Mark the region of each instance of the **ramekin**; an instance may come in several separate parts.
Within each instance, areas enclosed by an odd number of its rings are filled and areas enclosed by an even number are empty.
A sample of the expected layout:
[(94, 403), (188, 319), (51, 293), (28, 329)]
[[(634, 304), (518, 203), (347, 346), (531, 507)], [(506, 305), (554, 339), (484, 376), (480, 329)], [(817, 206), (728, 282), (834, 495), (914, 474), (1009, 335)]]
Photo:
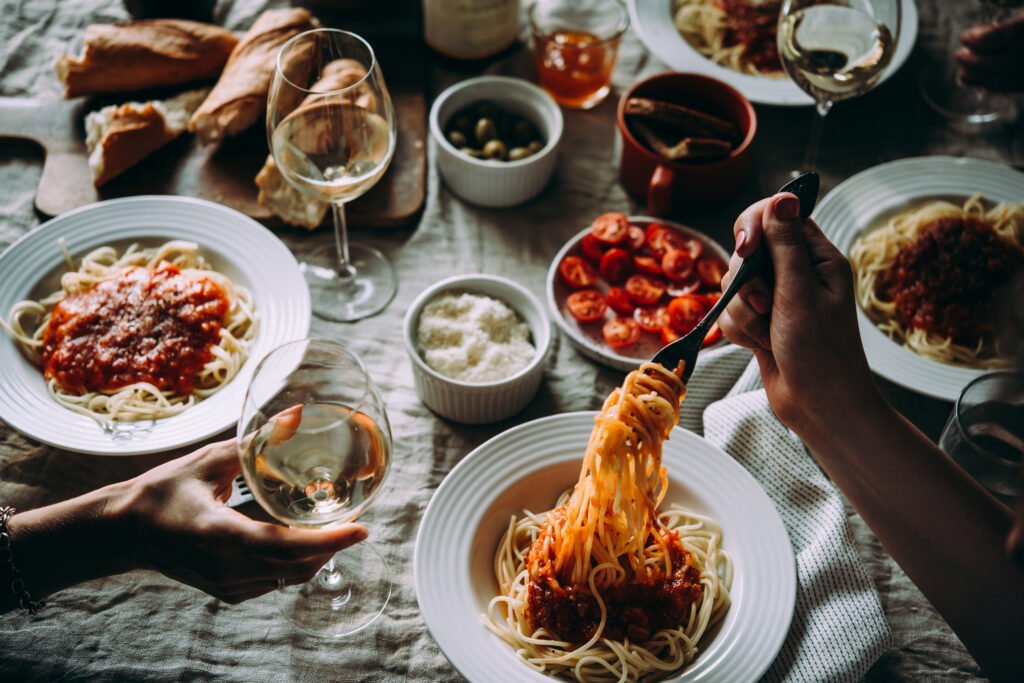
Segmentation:
[[(527, 289), (507, 278), (492, 275), (472, 274), (451, 277), (434, 284), (419, 295), (407, 311), (403, 326), (404, 343), (411, 362), (416, 390), (422, 402), (436, 414), (453, 421), (466, 424), (483, 424), (501, 421), (517, 413), (527, 405), (538, 390), (552, 342), (551, 324), (540, 301)], [(513, 376), (493, 382), (475, 383), (456, 380), (445, 376), (430, 368), (418, 352), (417, 333), (420, 314), (427, 303), (442, 292), (465, 292), (490, 296), (504, 301), (520, 316), (530, 329), (535, 355), (527, 366)]]
[[(448, 187), (462, 199), (481, 206), (497, 208), (519, 205), (537, 195), (549, 181), (557, 163), (558, 150), (563, 130), (563, 118), (559, 106), (546, 92), (525, 80), (501, 76), (482, 76), (463, 81), (448, 88), (435, 99), (429, 114), (429, 125), (439, 171)], [(473, 158), (458, 151), (444, 136), (444, 127), (452, 116), (463, 107), (485, 100), (531, 121), (545, 137), (546, 145), (539, 152), (519, 161), (497, 162)]]

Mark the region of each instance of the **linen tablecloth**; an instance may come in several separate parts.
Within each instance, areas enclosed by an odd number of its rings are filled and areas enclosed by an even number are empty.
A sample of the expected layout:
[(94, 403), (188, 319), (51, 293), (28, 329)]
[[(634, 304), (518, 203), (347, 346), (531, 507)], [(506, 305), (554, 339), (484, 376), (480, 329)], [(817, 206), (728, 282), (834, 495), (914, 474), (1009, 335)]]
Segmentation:
[[(399, 293), (382, 315), (350, 325), (314, 320), (312, 334), (342, 341), (363, 358), (383, 393), (394, 430), (395, 458), (390, 480), (364, 520), (394, 571), (395, 590), (387, 610), (376, 625), (342, 642), (314, 640), (291, 630), (278, 615), (270, 596), (232, 607), (150, 572), (136, 572), (87, 583), (56, 594), (37, 618), (14, 612), (0, 618), (0, 680), (460, 680), (425, 630), (414, 596), (411, 566), (413, 540), (424, 508), (445, 474), (478, 444), (509, 427), (537, 417), (573, 410), (596, 409), (623, 375), (583, 359), (561, 337), (556, 340), (539, 394), (524, 412), (503, 423), (479, 427), (458, 426), (437, 417), (420, 404), (413, 388), (411, 369), (396, 341), (405, 310), (419, 291), (442, 276), (481, 271), (514, 277), (540, 297), (549, 261), (564, 241), (604, 210), (640, 212), (617, 183), (613, 97), (592, 112), (565, 112), (567, 123), (557, 175), (545, 193), (526, 206), (502, 211), (470, 207), (448, 193), (431, 168), (425, 212), (415, 227), (389, 233), (355, 232), (354, 239), (371, 241), (389, 255), (399, 275)], [(914, 95), (916, 75), (927, 62), (927, 45), (946, 42), (939, 1), (920, 1), (922, 45), (903, 71), (874, 93), (835, 109), (827, 125), (824, 147), (841, 173), (854, 172), (891, 158), (932, 153), (960, 153), (1008, 160), (1012, 130), (968, 140), (928, 114)], [(838, 540), (842, 548), (855, 548), (858, 557), (844, 556), (851, 566), (862, 564), (879, 600), (891, 630), (891, 647), (865, 675), (867, 680), (973, 680), (981, 674), (954, 634), (882, 548), (861, 518), (837, 496), (828, 509), (830, 523), (853, 534)], [(0, 33), (0, 96), (58, 97), (50, 63), (90, 22), (125, 19), (122, 4), (112, 1), (3, 0)], [(24, 509), (53, 502), (144, 471), (174, 454), (111, 459), (78, 455), (41, 446), (0, 425), (0, 502)], [(684, 426), (701, 429), (759, 476), (758, 446), (731, 416), (757, 416), (757, 430), (774, 429), (744, 360), (722, 358), (693, 379), (684, 412)], [(31, 204), (41, 167), (39, 153), (29, 145), (0, 142), (0, 248), (8, 245), (39, 223)], [(757, 169), (770, 168), (772, 145), (802, 141), (811, 112), (758, 106), (761, 130)], [(735, 213), (762, 193), (755, 177), (727, 207), (676, 216), (729, 245)], [(629, 32), (613, 79), (616, 94), (643, 74), (664, 70)], [(932, 435), (949, 408), (884, 385), (888, 396)], [(245, 28), (266, 4), (257, 0), (225, 1), (218, 4), (217, 20), (232, 28)], [(298, 256), (331, 244), (329, 232), (275, 231)], [(500, 72), (519, 72), (525, 60), (521, 53), (487, 68)], [(781, 678), (802, 653), (784, 651), (771, 676)], [(434, 66), (435, 89), (467, 75)], [(738, 378), (737, 395), (724, 398), (700, 415), (699, 407), (721, 398)], [(818, 680), (823, 670), (793, 668), (806, 680)], [(814, 549), (795, 540), (796, 552)], [(863, 126), (884, 116), (883, 125)]]

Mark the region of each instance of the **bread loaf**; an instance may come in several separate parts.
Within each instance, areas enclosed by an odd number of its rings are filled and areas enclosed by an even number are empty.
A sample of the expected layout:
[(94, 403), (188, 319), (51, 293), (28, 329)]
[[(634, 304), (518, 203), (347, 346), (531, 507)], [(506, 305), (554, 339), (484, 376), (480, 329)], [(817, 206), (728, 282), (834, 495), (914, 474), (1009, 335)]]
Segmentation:
[(241, 132), (263, 118), (267, 101), (268, 91), (275, 71), (277, 54), (284, 43), (297, 34), (315, 27), (317, 22), (306, 9), (294, 8), (264, 11), (235, 47), (215, 87), (193, 116), (189, 124), (189, 130), (197, 134), (204, 145)]
[(219, 75), (238, 41), (234, 34), (218, 26), (186, 20), (168, 19), (153, 19), (113, 25), (91, 25), (86, 29), (83, 55), (77, 58), (66, 56), (59, 57), (55, 66), (58, 77), (64, 85), (66, 98), (99, 93), (121, 92), (176, 85), (214, 79)]
[(186, 92), (163, 101), (135, 102), (109, 106), (89, 114), (85, 121), (87, 137), (88, 163), (93, 175), (94, 184), (98, 187), (109, 181), (183, 133), (187, 128), (187, 123), (191, 115), (207, 95), (209, 89), (199, 89)]

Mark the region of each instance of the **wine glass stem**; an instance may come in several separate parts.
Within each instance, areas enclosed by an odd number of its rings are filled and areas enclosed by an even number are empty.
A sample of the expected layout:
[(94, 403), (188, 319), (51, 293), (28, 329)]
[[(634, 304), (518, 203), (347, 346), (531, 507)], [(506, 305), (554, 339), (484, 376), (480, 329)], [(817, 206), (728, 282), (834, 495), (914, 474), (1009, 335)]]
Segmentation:
[(828, 101), (819, 101), (816, 105), (816, 109), (817, 115), (814, 117), (811, 128), (802, 171), (808, 171), (815, 170), (817, 165), (825, 118), (832, 106), (832, 102)]
[(337, 273), (340, 280), (353, 280), (357, 272), (350, 262), (347, 224), (344, 202), (332, 202), (332, 208), (337, 256)]

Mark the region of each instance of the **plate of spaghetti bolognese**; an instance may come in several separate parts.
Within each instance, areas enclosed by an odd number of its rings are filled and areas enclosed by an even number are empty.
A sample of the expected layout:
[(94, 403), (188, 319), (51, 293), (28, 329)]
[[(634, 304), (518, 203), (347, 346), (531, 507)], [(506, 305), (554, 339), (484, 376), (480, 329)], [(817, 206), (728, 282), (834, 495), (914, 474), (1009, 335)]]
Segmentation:
[(49, 445), (91, 455), (130, 455), (162, 451), (200, 441), (229, 427), (235, 422), (252, 368), (261, 357), (280, 344), (307, 336), (310, 320), (309, 296), (297, 263), (285, 245), (263, 226), (236, 211), (202, 200), (165, 196), (145, 196), (105, 201), (61, 215), (31, 231), (0, 254), (0, 418), (21, 433)]
[[(674, 70), (701, 73), (714, 77), (736, 88), (749, 100), (763, 104), (791, 106), (810, 106), (814, 100), (786, 76), (778, 59), (775, 31), (782, 0), (755, 1), (749, 0), (628, 0), (628, 7), (633, 27), (643, 43), (655, 56)], [(909, 56), (915, 42), (918, 29), (918, 15), (914, 0), (901, 0), (902, 24), (893, 60), (881, 78), (882, 82), (896, 72)]]
[(675, 424), (683, 387), (676, 374), (649, 362), (633, 371), (599, 411), (553, 415), (512, 428), (475, 449), (445, 478), (427, 507), (416, 542), (414, 564), (417, 599), (429, 630), (452, 664), (470, 680), (544, 681), (551, 678), (585, 680), (755, 681), (764, 673), (783, 644), (793, 614), (796, 586), (794, 555), (785, 528), (771, 501), (749, 473), (723, 451)]
[(1003, 288), (1024, 265), (1024, 174), (1001, 164), (969, 158), (925, 157), (894, 161), (868, 169), (842, 182), (820, 202), (812, 216), (835, 245), (849, 257), (855, 274), (858, 323), (868, 362), (874, 372), (896, 383), (929, 396), (954, 401), (963, 387), (975, 377), (1009, 362), (1001, 352), (996, 333), (995, 306)]

